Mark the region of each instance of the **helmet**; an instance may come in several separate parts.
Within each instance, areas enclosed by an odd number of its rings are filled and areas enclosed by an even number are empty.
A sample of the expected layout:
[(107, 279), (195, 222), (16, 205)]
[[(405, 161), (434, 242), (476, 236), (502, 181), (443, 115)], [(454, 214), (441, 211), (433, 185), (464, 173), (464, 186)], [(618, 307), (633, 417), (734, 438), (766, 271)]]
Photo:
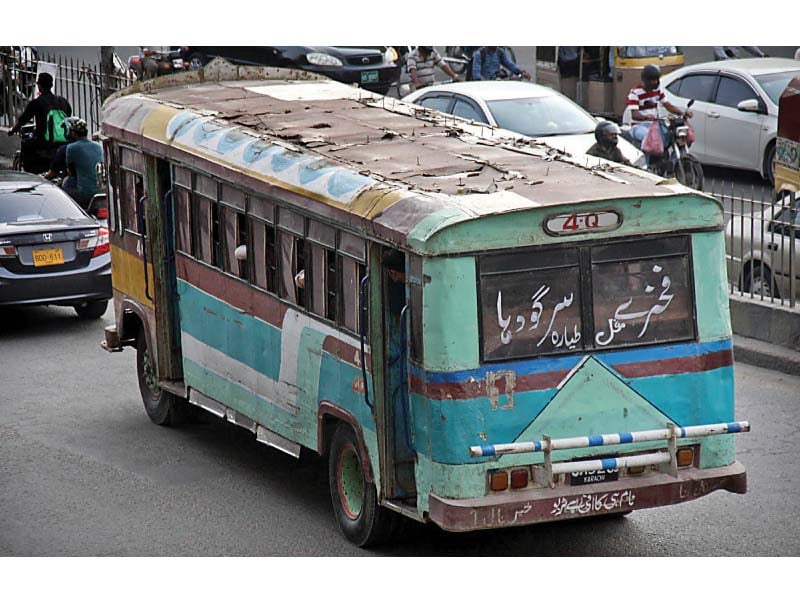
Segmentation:
[(65, 119), (62, 125), (64, 129), (67, 138), (80, 138), (88, 136), (88, 126), (85, 120), (81, 118), (73, 116)]
[(621, 132), (619, 127), (614, 123), (610, 121), (602, 121), (596, 126), (594, 134), (597, 142), (603, 146), (617, 146), (617, 137)]
[(652, 64), (647, 64), (643, 69), (641, 73), (641, 81), (652, 80), (658, 80), (661, 76), (661, 72), (660, 68), (656, 65)]

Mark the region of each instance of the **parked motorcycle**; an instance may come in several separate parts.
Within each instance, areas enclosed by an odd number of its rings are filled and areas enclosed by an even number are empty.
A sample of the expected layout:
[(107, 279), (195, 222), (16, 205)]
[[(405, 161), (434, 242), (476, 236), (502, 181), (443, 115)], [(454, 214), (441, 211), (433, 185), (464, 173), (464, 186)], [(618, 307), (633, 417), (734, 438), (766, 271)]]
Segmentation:
[[(704, 176), (701, 164), (689, 151), (691, 144), (690, 139), (690, 130), (687, 117), (671, 115), (668, 117), (659, 119), (664, 140), (664, 152), (660, 155), (649, 154), (644, 150), (647, 160), (647, 170), (666, 178), (675, 178), (684, 185), (702, 191), (704, 183)], [(694, 99), (687, 104), (687, 110), (693, 105)], [(639, 144), (627, 135), (628, 140), (637, 145)]]
[(128, 67), (136, 76), (140, 80), (148, 79), (159, 76), (171, 74), (188, 70), (189, 66), (188, 62), (184, 60), (181, 49), (166, 51), (159, 51), (148, 48), (142, 48), (141, 54), (132, 56), (128, 60)]

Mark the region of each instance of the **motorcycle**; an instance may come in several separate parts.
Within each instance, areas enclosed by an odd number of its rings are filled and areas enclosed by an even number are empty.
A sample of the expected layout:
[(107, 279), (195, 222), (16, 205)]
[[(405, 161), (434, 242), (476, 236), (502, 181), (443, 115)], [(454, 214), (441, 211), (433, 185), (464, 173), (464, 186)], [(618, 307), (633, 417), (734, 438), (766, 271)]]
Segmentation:
[(128, 68), (136, 75), (137, 79), (141, 80), (153, 78), (158, 76), (167, 75), (188, 70), (189, 66), (188, 62), (184, 60), (181, 49), (166, 51), (157, 51), (150, 48), (143, 48), (140, 54), (129, 57), (128, 62)]
[[(701, 164), (689, 151), (691, 144), (689, 140), (690, 130), (687, 117), (671, 115), (667, 118), (659, 117), (659, 122), (664, 143), (664, 152), (660, 155), (656, 155), (645, 153), (647, 161), (647, 170), (665, 178), (675, 178), (682, 184), (702, 192), (704, 183), (704, 176)], [(635, 145), (640, 146), (640, 144), (628, 135), (623, 135)], [(687, 110), (693, 105), (694, 99), (687, 104)]]

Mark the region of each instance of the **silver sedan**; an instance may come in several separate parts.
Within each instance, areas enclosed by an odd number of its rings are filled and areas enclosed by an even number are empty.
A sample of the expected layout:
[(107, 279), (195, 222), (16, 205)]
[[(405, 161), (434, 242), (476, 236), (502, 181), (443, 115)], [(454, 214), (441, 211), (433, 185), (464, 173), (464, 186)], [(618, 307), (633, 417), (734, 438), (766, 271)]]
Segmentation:
[(779, 98), (789, 82), (800, 74), (800, 63), (792, 59), (774, 58), (752, 58), (703, 63), (681, 68), (662, 77), (661, 84), (669, 102), (684, 109), (690, 100), (694, 98), (692, 123), (696, 138), (690, 152), (702, 163), (755, 171), (770, 182), (774, 182), (774, 164)]

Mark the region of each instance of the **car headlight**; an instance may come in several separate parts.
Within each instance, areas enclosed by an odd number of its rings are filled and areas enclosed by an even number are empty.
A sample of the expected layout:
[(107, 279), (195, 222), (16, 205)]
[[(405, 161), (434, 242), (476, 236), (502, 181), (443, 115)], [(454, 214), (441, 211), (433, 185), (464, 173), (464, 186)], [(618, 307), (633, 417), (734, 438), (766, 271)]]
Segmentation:
[(310, 64), (321, 66), (326, 66), (341, 67), (343, 64), (340, 59), (325, 53), (308, 53), (306, 58)]

